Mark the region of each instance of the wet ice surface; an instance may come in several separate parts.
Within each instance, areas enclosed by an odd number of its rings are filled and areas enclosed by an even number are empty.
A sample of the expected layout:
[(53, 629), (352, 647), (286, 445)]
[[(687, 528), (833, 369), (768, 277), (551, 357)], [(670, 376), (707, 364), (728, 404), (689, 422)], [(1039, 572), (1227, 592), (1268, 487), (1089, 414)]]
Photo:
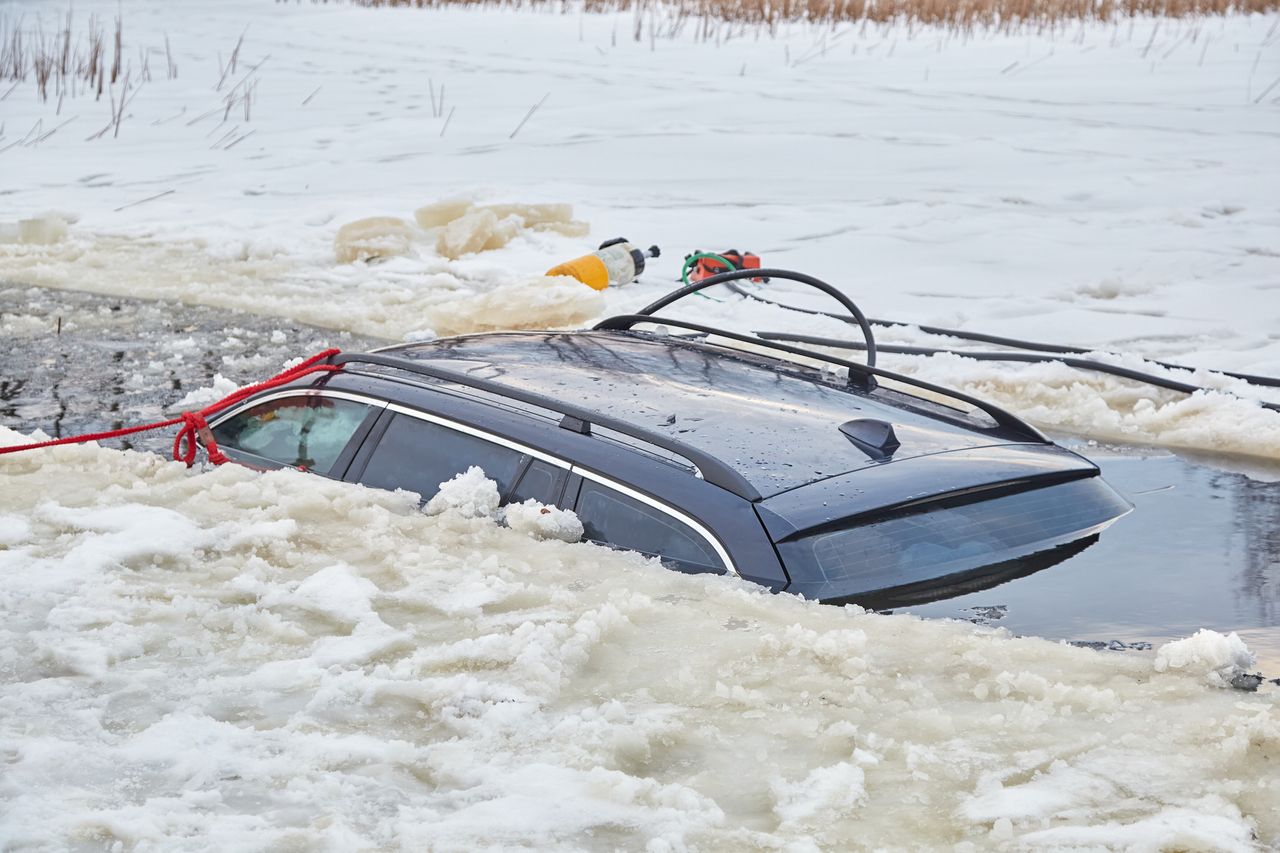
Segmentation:
[[(1141, 649), (1206, 628), (1240, 633), (1259, 656), (1259, 666), (1269, 677), (1280, 677), (1280, 464), (1250, 463), (1251, 476), (1222, 469), (1227, 459), (1197, 461), (1161, 451), (1109, 450), (1067, 442), (1099, 463), (1107, 479), (1138, 507), (1104, 533), (1100, 541), (1063, 563), (990, 589), (906, 609), (921, 615), (965, 619), (1029, 635)], [(0, 286), (0, 329), (8, 340), (7, 357), (0, 371), (0, 424), (23, 432), (42, 428), (52, 435), (103, 430), (163, 417), (165, 410), (189, 391), (208, 386), (216, 373), (243, 385), (277, 372), (286, 360), (334, 346), (355, 350), (386, 343), (238, 312), (54, 290)], [(109, 443), (169, 453), (172, 429)]]
[[(53, 437), (113, 429), (171, 417), (169, 408), (193, 391), (210, 386), (218, 374), (238, 385), (260, 381), (280, 371), (286, 361), (331, 348), (361, 349), (378, 344), (375, 339), (222, 309), (0, 284), (0, 337), (5, 343), (3, 363), (0, 367), (0, 424), (25, 432), (40, 429)], [(154, 431), (115, 440), (109, 446), (169, 453), (172, 431)]]

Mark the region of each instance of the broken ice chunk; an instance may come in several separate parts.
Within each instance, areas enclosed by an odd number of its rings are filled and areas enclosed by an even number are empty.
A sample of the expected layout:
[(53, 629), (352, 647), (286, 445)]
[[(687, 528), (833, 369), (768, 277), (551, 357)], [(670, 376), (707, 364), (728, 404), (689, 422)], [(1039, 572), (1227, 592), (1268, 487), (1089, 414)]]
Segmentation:
[(334, 241), (335, 259), (340, 264), (353, 263), (357, 261), (372, 261), (409, 254), (413, 232), (410, 225), (402, 219), (384, 216), (367, 218), (345, 224), (338, 231)]
[(470, 200), (463, 198), (447, 199), (420, 207), (414, 213), (415, 220), (421, 228), (426, 229), (442, 227), (470, 212), (473, 206)]
[(438, 253), (449, 259), (456, 259), (482, 250), (491, 237), (499, 221), (497, 215), (488, 210), (479, 210), (466, 214), (447, 224), (438, 234), (436, 246)]

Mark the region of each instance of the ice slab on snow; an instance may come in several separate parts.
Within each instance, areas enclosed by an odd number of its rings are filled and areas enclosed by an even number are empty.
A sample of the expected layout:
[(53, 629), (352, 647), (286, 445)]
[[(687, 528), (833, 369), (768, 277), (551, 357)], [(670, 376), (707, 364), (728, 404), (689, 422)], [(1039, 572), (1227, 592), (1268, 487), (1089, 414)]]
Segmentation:
[(335, 260), (340, 264), (347, 264), (359, 261), (373, 261), (410, 254), (413, 233), (408, 223), (399, 218), (383, 216), (367, 218), (348, 223), (339, 228), (334, 240)]
[[(416, 495), (364, 489), (289, 470), (260, 474), (231, 464), (202, 474), (146, 454), (71, 446), (0, 458), (0, 748), (7, 759), (0, 780), (0, 847), (61, 848), (84, 844), (187, 849), (581, 847), (680, 849), (991, 849), (1255, 849), (1280, 842), (1280, 788), (1273, 769), (1280, 744), (1278, 695), (1213, 689), (1205, 672), (1245, 657), (1237, 639), (1203, 633), (1153, 654), (1103, 653), (973, 626), (816, 605), (727, 578), (675, 574), (635, 555), (530, 536), (485, 517), (419, 513)], [(483, 479), (468, 471), (457, 486), (474, 497)], [(0, 429), (6, 445), (23, 438)]]

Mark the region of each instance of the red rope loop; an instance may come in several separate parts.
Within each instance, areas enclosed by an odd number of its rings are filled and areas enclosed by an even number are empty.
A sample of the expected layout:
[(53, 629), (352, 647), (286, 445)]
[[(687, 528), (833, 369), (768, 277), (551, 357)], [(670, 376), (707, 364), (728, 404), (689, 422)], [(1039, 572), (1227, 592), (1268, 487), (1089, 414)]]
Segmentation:
[(311, 373), (339, 371), (340, 366), (320, 363), (341, 352), (336, 348), (331, 348), (315, 355), (265, 381), (241, 388), (218, 401), (196, 411), (186, 412), (172, 419), (114, 430), (86, 434), (15, 446), (0, 447), (0, 455), (49, 447), (103, 440), (183, 424), (173, 442), (173, 460), (183, 462), (189, 467), (193, 466), (198, 453), (197, 439), (203, 439), (209, 463), (220, 465), (230, 460), (223, 454), (208, 427), (207, 418), (259, 392), (286, 384)]

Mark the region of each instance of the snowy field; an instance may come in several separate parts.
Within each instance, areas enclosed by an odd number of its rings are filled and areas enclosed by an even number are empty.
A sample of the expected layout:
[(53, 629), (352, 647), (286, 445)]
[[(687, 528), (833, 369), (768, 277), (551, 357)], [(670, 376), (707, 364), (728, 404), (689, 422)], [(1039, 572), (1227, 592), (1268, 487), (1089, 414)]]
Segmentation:
[[(821, 607), (718, 579), (684, 577), (596, 547), (544, 541), (457, 512), (423, 517), (409, 499), (282, 473), (260, 476), (232, 466), (196, 475), (145, 454), (71, 447), (0, 460), (0, 849), (751, 849), (1263, 849), (1280, 844), (1280, 716), (1275, 689), (1249, 695), (1222, 686), (1250, 660), (1237, 639), (1207, 633), (1147, 654), (1104, 654), (971, 626)], [(507, 325), (575, 325), (641, 305), (671, 285), (686, 251), (735, 247), (839, 283), (872, 315), (1097, 348), (1132, 366), (1145, 356), (1210, 368), (1280, 375), (1280, 16), (1071, 26), (1054, 32), (965, 35), (904, 27), (784, 27), (775, 35), (723, 26), (706, 40), (657, 16), (358, 9), (249, 0), (209, 3), (77, 1), (73, 28), (121, 13), (132, 88), (116, 135), (107, 94), (37, 100), (34, 82), (0, 85), (0, 280), (241, 309), (385, 339)], [(1045, 425), (1084, 435), (1280, 459), (1280, 415), (1255, 405), (1265, 394), (1201, 370), (1193, 380), (1226, 391), (1187, 398), (1060, 368), (885, 356), (883, 364), (987, 395)], [(450, 259), (414, 210), (459, 195), (481, 203), (570, 203), (591, 231), (521, 226), (502, 247)], [(539, 273), (618, 234), (666, 250), (640, 283), (601, 296)], [(384, 263), (338, 263), (334, 241), (342, 225), (373, 215), (404, 219), (381, 233)], [(847, 331), (703, 299), (697, 308), (752, 328)], [(10, 0), (0, 11), (58, 28), (65, 4)], [(178, 73), (167, 79), (166, 35)], [(145, 49), (152, 77), (138, 88)]]

